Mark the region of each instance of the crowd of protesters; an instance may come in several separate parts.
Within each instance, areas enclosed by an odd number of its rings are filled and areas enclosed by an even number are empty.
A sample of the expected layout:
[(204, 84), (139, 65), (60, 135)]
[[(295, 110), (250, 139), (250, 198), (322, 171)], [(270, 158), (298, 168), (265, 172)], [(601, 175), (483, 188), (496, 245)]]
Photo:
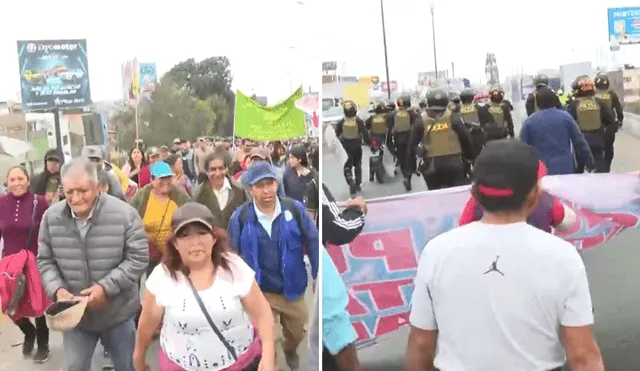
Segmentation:
[[(98, 340), (103, 345), (108, 362), (103, 368), (121, 371), (150, 370), (147, 359), (157, 356), (158, 370), (276, 370), (275, 322), (282, 326), (281, 348), (290, 370), (302, 369), (298, 349), (306, 335), (309, 312), (304, 296), (309, 288), (315, 290), (320, 255), (316, 215), (305, 207), (311, 186), (317, 184), (319, 156), (315, 139), (262, 143), (241, 139), (202, 137), (192, 142), (178, 138), (169, 146), (152, 147), (136, 140), (121, 168), (110, 162), (100, 146), (85, 146), (81, 157), (65, 161), (55, 148), (46, 152), (44, 172), (31, 176), (23, 167), (14, 167), (7, 173), (6, 192), (0, 199), (6, 220), (0, 222), (4, 246), (2, 253), (4, 263), (19, 253), (32, 257), (36, 278), (26, 275), (27, 285), (38, 285), (46, 294), (41, 299), (15, 290), (12, 295), (21, 303), (10, 317), (24, 334), (22, 353), (40, 364), (49, 358), (49, 328), (63, 331), (64, 354), (69, 371), (88, 371)], [(158, 355), (147, 355), (151, 342), (159, 339)], [(29, 259), (17, 269), (29, 269)]]

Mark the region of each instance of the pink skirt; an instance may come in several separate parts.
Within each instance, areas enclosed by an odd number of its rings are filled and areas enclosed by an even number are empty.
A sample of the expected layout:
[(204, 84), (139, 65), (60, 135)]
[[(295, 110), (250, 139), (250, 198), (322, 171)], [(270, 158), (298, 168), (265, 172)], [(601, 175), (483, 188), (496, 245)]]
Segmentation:
[[(260, 338), (256, 335), (253, 342), (245, 352), (239, 356), (235, 363), (226, 368), (225, 368), (220, 371), (241, 371), (252, 363), (257, 357), (261, 356), (262, 350), (262, 346)], [(185, 369), (168, 358), (160, 345), (158, 348), (158, 361), (159, 371), (185, 371)]]

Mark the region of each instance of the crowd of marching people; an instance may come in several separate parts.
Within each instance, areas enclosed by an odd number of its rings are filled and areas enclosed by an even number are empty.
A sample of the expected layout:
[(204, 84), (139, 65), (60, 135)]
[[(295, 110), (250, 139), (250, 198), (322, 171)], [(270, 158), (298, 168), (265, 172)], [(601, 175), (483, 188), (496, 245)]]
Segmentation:
[(157, 356), (159, 370), (276, 370), (276, 320), (282, 327), (281, 347), (287, 365), (292, 371), (302, 367), (298, 350), (305, 337), (310, 312), (304, 297), (308, 288), (314, 290), (320, 258), (316, 211), (309, 206), (309, 190), (317, 190), (318, 162), (316, 140), (260, 143), (248, 139), (199, 138), (193, 144), (180, 138), (173, 141), (172, 146), (149, 147), (136, 140), (121, 168), (108, 161), (101, 146), (84, 146), (81, 157), (65, 162), (56, 148), (46, 152), (44, 171), (31, 175), (21, 166), (8, 170), (5, 194), (0, 197), (0, 230), (4, 243), (0, 264), (2, 309), (23, 332), (22, 353), (37, 363), (48, 361), (50, 330), (62, 331), (65, 356), (69, 371), (88, 371), (99, 340), (110, 363), (104, 369), (150, 371), (147, 361), (150, 344), (157, 338), (160, 346)]

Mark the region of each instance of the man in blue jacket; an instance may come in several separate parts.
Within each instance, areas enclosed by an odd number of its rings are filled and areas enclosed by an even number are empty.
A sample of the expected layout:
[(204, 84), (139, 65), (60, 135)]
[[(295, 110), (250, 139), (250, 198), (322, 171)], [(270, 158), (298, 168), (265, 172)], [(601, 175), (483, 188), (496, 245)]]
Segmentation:
[[(563, 110), (556, 108), (557, 96), (552, 90), (542, 87), (535, 92), (535, 101), (539, 110), (527, 118), (523, 123), (520, 133), (520, 140), (537, 150), (539, 158), (546, 166), (548, 170), (548, 175), (555, 175), (572, 174), (576, 172), (575, 158), (584, 163), (588, 172), (592, 172), (595, 168), (595, 162), (589, 146), (583, 134), (570, 114)], [(575, 147), (575, 157), (573, 151)]]
[(237, 208), (230, 219), (229, 233), (232, 237), (234, 246), (242, 258), (255, 272), (257, 282), (269, 302), (275, 316), (280, 318), (284, 337), (283, 348), (287, 364), (291, 370), (299, 369), (299, 359), (297, 348), (304, 338), (309, 315), (305, 301), (305, 294), (308, 284), (308, 276), (304, 258), (304, 246), (306, 248), (310, 263), (314, 289), (319, 265), (319, 242), (318, 231), (314, 222), (309, 216), (304, 205), (299, 202), (286, 197), (279, 197), (277, 193), (278, 187), (277, 177), (273, 166), (267, 162), (260, 162), (249, 167), (244, 175), (252, 200)]

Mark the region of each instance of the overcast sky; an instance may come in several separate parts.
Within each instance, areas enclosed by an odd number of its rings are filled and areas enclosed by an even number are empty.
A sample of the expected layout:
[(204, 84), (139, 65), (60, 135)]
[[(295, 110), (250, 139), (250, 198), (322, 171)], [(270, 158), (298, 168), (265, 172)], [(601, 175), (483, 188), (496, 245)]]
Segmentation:
[[(451, 62), (455, 62), (456, 76), (484, 81), (484, 64), (487, 51), (495, 53), (501, 78), (521, 69), (532, 74), (543, 68), (557, 68), (560, 64), (590, 60), (595, 64), (599, 58), (598, 47), (608, 50), (607, 19), (607, 7), (639, 6), (638, 2), (631, 0), (599, 1), (559, 0), (541, 0), (534, 2), (503, 0), (482, 1), (468, 0), (434, 0), (438, 70), (451, 69)], [(338, 71), (357, 76), (377, 75), (384, 79), (385, 70), (379, 0), (323, 0), (323, 6), (333, 10), (331, 23), (342, 26), (325, 28), (320, 46), (325, 61), (338, 61)], [(434, 64), (429, 0), (386, 0), (384, 9), (391, 80), (415, 86), (418, 72), (434, 71)], [(622, 53), (629, 59), (640, 57), (639, 46), (627, 46)], [(634, 63), (640, 66), (640, 59), (635, 59)]]
[(258, 0), (213, 1), (191, 0), (168, 1), (134, 0), (87, 1), (71, 0), (56, 5), (44, 0), (19, 1), (15, 0), (3, 0), (0, 10), (4, 14), (0, 27), (0, 101), (16, 98), (16, 92), (20, 90), (16, 40), (87, 39), (92, 99), (96, 101), (121, 99), (121, 63), (137, 56), (140, 62), (156, 62), (159, 75), (166, 72), (177, 63), (192, 57), (198, 60), (213, 56), (229, 56), (234, 77), (233, 87), (248, 94), (267, 95), (271, 104), (287, 96), (303, 82), (307, 90), (310, 84), (316, 92), (320, 87), (320, 59), (316, 49), (317, 42), (313, 33), (291, 31), (308, 29), (310, 17), (318, 10), (314, 8), (320, 0), (304, 0), (302, 6), (295, 0), (262, 1)]

